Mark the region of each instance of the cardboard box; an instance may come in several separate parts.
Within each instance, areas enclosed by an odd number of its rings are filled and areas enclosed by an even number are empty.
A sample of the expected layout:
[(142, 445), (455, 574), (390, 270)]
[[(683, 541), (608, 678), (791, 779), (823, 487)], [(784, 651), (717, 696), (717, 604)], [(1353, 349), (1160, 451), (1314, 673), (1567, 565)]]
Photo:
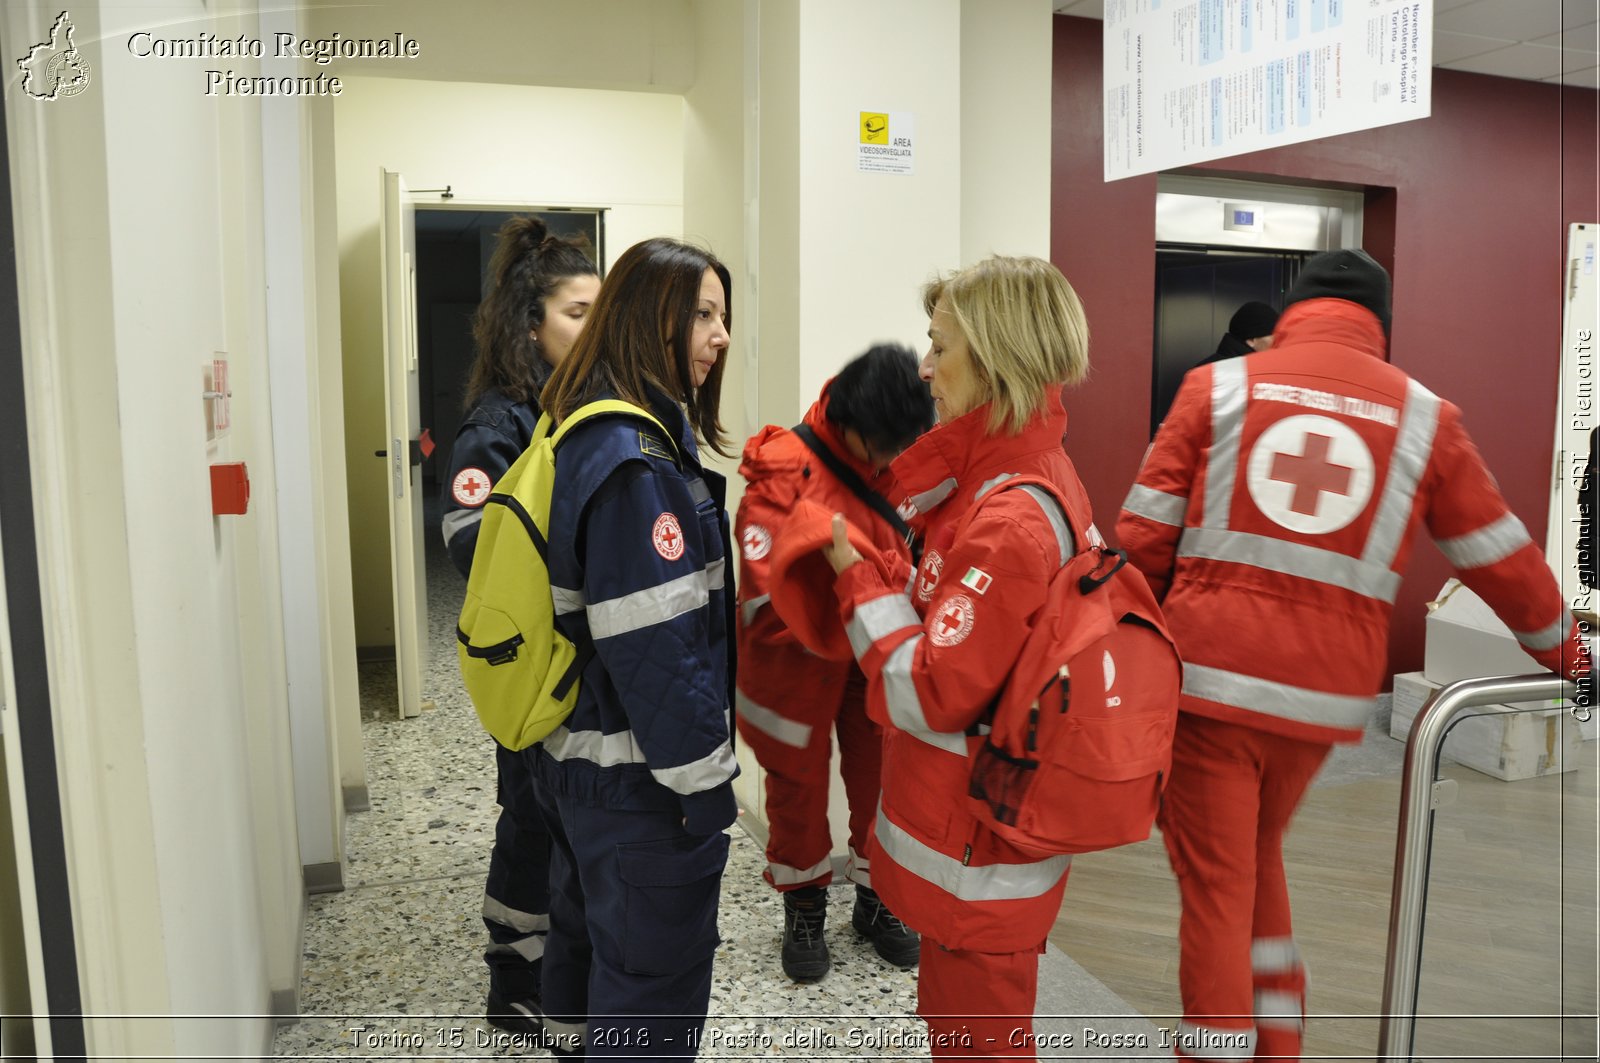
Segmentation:
[(1424, 676), (1432, 683), (1443, 685), (1469, 678), (1543, 673), (1548, 671), (1525, 652), (1515, 638), (1484, 601), (1458, 580), (1450, 579), (1429, 606), (1430, 611), (1426, 618)]
[[(1521, 711), (1504, 711), (1505, 706), (1485, 706), (1472, 711), (1486, 714), (1461, 717), (1447, 734), (1441, 753), (1444, 758), (1508, 782), (1578, 769), (1582, 741), (1579, 724), (1564, 707), (1514, 707)], [(1429, 682), (1422, 673), (1408, 673), (1394, 676), (1393, 706), (1390, 721), (1390, 736), (1404, 741), (1421, 706), (1444, 684)]]

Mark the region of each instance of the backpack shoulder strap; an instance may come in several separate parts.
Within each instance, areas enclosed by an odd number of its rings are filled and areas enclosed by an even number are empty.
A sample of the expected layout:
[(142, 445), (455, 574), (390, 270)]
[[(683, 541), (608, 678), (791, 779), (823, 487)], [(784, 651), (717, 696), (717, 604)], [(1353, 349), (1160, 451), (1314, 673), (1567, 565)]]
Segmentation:
[(821, 440), (810, 426), (802, 423), (792, 430), (846, 488), (888, 523), (913, 551), (913, 555), (920, 561), (920, 551), (917, 547), (915, 533), (881, 494), (872, 489)]
[[(618, 399), (602, 399), (586, 403), (565, 418), (555, 430), (552, 439), (552, 446), (558, 448), (566, 436), (583, 421), (598, 416), (621, 414), (645, 421), (659, 430), (673, 450), (674, 460), (682, 461), (677, 441), (673, 436), (650, 411), (627, 401)], [(534, 441), (542, 438), (540, 428), (548, 435), (550, 415), (546, 413), (541, 416), (539, 424), (534, 433)]]
[(963, 519), (956, 533), (957, 542), (961, 540), (970, 524), (979, 514), (984, 506), (1006, 490), (1021, 490), (1036, 501), (1048, 520), (1054, 532), (1059, 552), (1059, 567), (1063, 567), (1080, 551), (1078, 544), (1088, 542), (1092, 544), (1096, 536), (1086, 534), (1077, 525), (1070, 510), (1054, 485), (1042, 477), (1019, 475), (1006, 478), (982, 494)]

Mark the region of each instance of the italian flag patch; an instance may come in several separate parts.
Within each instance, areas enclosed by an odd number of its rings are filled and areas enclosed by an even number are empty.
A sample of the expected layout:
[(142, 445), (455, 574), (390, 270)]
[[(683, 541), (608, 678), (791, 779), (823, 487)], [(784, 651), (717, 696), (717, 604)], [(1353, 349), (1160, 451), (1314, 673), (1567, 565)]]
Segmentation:
[(962, 585), (981, 595), (985, 593), (992, 581), (992, 576), (975, 567), (970, 567), (960, 581)]

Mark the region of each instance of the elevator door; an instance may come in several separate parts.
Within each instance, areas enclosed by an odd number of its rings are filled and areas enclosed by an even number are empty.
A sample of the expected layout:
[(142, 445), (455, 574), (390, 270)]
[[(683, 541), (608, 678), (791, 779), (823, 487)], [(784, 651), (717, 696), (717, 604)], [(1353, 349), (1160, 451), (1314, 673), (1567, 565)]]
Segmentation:
[(1245, 302), (1260, 301), (1281, 310), (1284, 294), (1310, 252), (1284, 251), (1248, 253), (1158, 248), (1156, 273), (1154, 353), (1150, 431), (1152, 436), (1170, 407), (1185, 373), (1215, 351), (1233, 313)]

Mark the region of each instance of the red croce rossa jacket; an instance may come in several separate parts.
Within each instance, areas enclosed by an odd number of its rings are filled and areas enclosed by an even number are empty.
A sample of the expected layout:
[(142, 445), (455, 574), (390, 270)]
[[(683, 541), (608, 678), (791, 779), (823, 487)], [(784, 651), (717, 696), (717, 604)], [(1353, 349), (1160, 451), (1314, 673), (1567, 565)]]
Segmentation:
[[(735, 533), (740, 548), (738, 650), (740, 662), (759, 662), (759, 667), (740, 667), (737, 677), (740, 729), (754, 727), (780, 743), (806, 746), (813, 718), (832, 721), (850, 675), (857, 669), (853, 661), (833, 661), (809, 653), (770, 606), (770, 557), (773, 544), (799, 499), (805, 498), (831, 512), (841, 512), (887, 556), (909, 578), (908, 550), (891, 527), (837, 480), (792, 430), (769, 425), (746, 442), (739, 471), (748, 483), (737, 514)], [(835, 455), (892, 505), (899, 500), (892, 473), (875, 474), (865, 463), (855, 459), (826, 416), (828, 386), (802, 420)], [(811, 711), (828, 700), (830, 712)]]
[(1545, 557), (1503, 498), (1462, 424), (1461, 412), (1385, 360), (1382, 326), (1370, 311), (1342, 299), (1313, 299), (1292, 305), (1279, 320), (1272, 349), (1189, 372), (1124, 504), (1117, 528), (1119, 541), (1155, 589), (1185, 662), (1181, 710), (1310, 741), (1359, 741), (1376, 693), (1384, 688), (1392, 604), (1411, 557), (1414, 531), (1424, 524), (1465, 583), (1489, 603), (1536, 662), (1574, 678), (1578, 673), (1582, 645)]
[(873, 884), (890, 908), (927, 937), (948, 948), (1002, 953), (1039, 949), (1059, 911), (1070, 857), (1036, 858), (1000, 841), (966, 810), (971, 757), (983, 739), (965, 734), (983, 717), (1006, 681), (1062, 557), (1055, 514), (1025, 489), (1004, 492), (984, 507), (960, 542), (953, 541), (956, 528), (979, 497), (1011, 475), (1036, 475), (1052, 482), (1088, 527), (1090, 502), (1061, 443), (1067, 415), (1054, 394), (1018, 435), (988, 433), (988, 404), (927, 433), (892, 464), (912, 522), (924, 531), (925, 557), (909, 591), (890, 585), (872, 564), (854, 564), (834, 583), (851, 641), (868, 682), (868, 712), (885, 730), (881, 801), (873, 836)]

